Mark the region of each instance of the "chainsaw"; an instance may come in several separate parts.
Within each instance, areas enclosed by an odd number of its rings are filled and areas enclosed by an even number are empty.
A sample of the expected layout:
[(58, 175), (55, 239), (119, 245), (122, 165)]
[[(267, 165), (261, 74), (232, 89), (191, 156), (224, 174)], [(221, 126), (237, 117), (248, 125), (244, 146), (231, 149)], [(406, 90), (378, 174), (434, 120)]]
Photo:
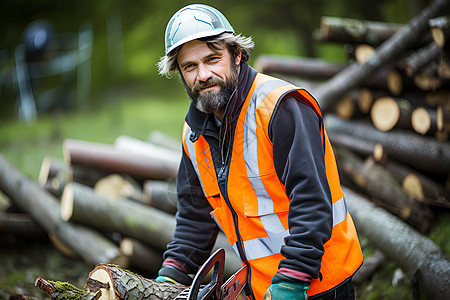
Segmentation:
[[(225, 255), (225, 250), (221, 248), (212, 254), (195, 275), (192, 285), (188, 288), (182, 291), (174, 300), (235, 300), (247, 283), (247, 279), (248, 269), (247, 265), (244, 266), (230, 277), (224, 284), (222, 284), (224, 275)], [(212, 268), (213, 268), (212, 274), (210, 282), (205, 285), (203, 283), (205, 278)]]

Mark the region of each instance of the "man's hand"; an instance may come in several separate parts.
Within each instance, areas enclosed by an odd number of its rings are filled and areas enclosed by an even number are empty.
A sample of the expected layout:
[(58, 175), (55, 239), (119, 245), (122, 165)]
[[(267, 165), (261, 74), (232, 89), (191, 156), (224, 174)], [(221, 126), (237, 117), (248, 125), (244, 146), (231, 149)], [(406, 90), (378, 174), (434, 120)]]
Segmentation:
[(309, 289), (309, 285), (304, 284), (300, 283), (296, 283), (281, 281), (282, 282), (273, 283), (265, 292), (263, 300), (307, 300), (308, 298), (306, 291)]

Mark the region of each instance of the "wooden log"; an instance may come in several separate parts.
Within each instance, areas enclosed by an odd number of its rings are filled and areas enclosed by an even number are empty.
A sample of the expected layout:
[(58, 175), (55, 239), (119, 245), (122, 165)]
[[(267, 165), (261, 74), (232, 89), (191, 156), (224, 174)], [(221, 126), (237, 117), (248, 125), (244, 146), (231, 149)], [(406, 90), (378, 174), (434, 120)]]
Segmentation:
[(146, 180), (143, 187), (144, 198), (144, 203), (151, 206), (171, 214), (175, 214), (177, 210), (177, 201), (176, 184), (164, 181)]
[(344, 133), (362, 139), (381, 144), (390, 157), (424, 172), (433, 174), (446, 175), (450, 173), (450, 143), (439, 141), (431, 137), (419, 135), (413, 132), (407, 130), (397, 129), (387, 132), (380, 131), (373, 127), (369, 122), (362, 120), (343, 120), (331, 114), (327, 114), (324, 119), (325, 125), (330, 136), (337, 133)]
[(374, 54), (375, 56), (375, 50), (372, 46), (365, 44), (359, 44), (358, 46), (357, 44), (355, 51), (354, 50), (355, 59), (358, 64), (363, 64), (367, 62)]
[(135, 270), (143, 271), (149, 274), (157, 274), (157, 273), (163, 262), (163, 255), (162, 251), (158, 251), (148, 246), (142, 242), (138, 240), (133, 238), (126, 237), (121, 240), (120, 245), (120, 249), (122, 253), (128, 257), (129, 263), (129, 268)]
[(445, 53), (441, 53), (441, 54), (438, 59), (437, 64), (436, 71), (439, 77), (445, 79), (450, 79), (450, 59), (449, 55)]
[(33, 221), (29, 215), (25, 213), (8, 213), (0, 211), (0, 236), (8, 235), (21, 238), (26, 238), (28, 241), (33, 240), (46, 240), (47, 236), (46, 232)]
[(387, 258), (392, 259), (407, 275), (413, 282), (412, 284), (418, 286), (426, 295), (430, 299), (446, 299), (450, 298), (450, 286), (447, 279), (450, 278), (450, 262), (448, 258), (439, 247), (430, 240), (406, 224), (400, 219), (373, 204), (362, 196), (345, 187), (344, 188), (344, 193), (348, 207), (359, 233), (367, 237), (372, 245), (379, 249), (385, 254)]
[[(152, 207), (146, 206), (131, 200), (122, 198), (116, 199), (98, 194), (92, 189), (76, 183), (70, 183), (65, 188), (61, 200), (61, 216), (64, 221), (68, 221), (77, 222), (102, 230), (117, 232), (129, 237), (135, 238), (160, 251), (165, 250), (168, 243), (172, 241), (172, 237), (176, 223), (174, 216)], [(234, 252), (223, 234), (219, 234), (214, 249), (223, 248), (226, 250), (228, 263), (225, 267), (225, 274), (231, 274), (240, 268), (241, 264), (240, 260)]]
[(349, 149), (354, 152), (363, 157), (376, 156), (378, 160), (380, 158), (379, 154), (377, 155), (373, 154), (377, 151), (376, 149), (379, 144), (369, 141), (353, 137), (353, 136), (342, 133), (336, 133), (338, 134), (333, 134), (329, 136), (331, 142), (333, 146), (336, 146), (344, 148)]
[(389, 62), (399, 58), (399, 56), (414, 45), (419, 40), (422, 33), (428, 29), (428, 20), (448, 10), (449, 4), (449, 0), (437, 0), (432, 3), (417, 16), (412, 19), (409, 25), (405, 26), (393, 35), (376, 49), (376, 54), (370, 58), (367, 62), (361, 65), (354, 63), (348, 66), (348, 67), (314, 90), (313, 94), (318, 101), (323, 111), (330, 111), (336, 100), (341, 98), (347, 91), (359, 86), (377, 71), (381, 67)]
[(366, 43), (372, 45), (378, 45), (380, 44), (397, 32), (404, 26), (401, 24), (361, 20), (348, 18), (340, 18), (327, 16), (321, 17), (320, 31), (315, 33), (314, 37), (317, 41), (322, 42), (353, 43)]
[(443, 114), (437, 113), (437, 109), (433, 109), (428, 107), (417, 107), (412, 111), (411, 116), (411, 124), (414, 131), (422, 135), (432, 135), (436, 133), (436, 131), (442, 131), (443, 127)]
[(101, 291), (99, 290), (95, 292), (86, 292), (76, 287), (69, 283), (65, 282), (61, 282), (49, 281), (39, 277), (35, 281), (35, 285), (47, 294), (51, 299), (80, 300), (96, 300), (101, 299)]
[(391, 173), (382, 167), (376, 164), (370, 159), (366, 160), (365, 162), (350, 151), (342, 148), (335, 148), (337, 155), (340, 169), (350, 177), (356, 185), (364, 191), (367, 195), (376, 200), (378, 204), (399, 217), (418, 230), (422, 232), (427, 232), (430, 225), (431, 211), (424, 206), (416, 202), (403, 191), (400, 184)]
[(154, 130), (149, 134), (148, 139), (149, 142), (154, 144), (157, 145), (171, 149), (175, 151), (181, 152), (182, 147), (181, 143), (182, 142), (177, 139), (173, 138), (162, 132), (157, 130)]
[(155, 300), (160, 299), (169, 300), (174, 299), (184, 290), (189, 287), (182, 285), (169, 282), (160, 282), (152, 279), (148, 279), (115, 265), (105, 264), (99, 264), (90, 272), (89, 277), (86, 282), (86, 289), (91, 292), (101, 291), (101, 296), (98, 300), (130, 299)]
[(448, 17), (442, 16), (444, 17), (439, 17), (433, 18), (429, 20), (429, 24), (432, 37), (437, 46), (443, 49), (448, 47), (448, 40), (450, 36), (450, 22), (449, 17)]
[(62, 241), (82, 257), (85, 262), (92, 264), (103, 262), (119, 263), (126, 266), (126, 260), (119, 250), (119, 248), (96, 231), (83, 226), (67, 223), (62, 220), (59, 213), (60, 209), (57, 199), (41, 187), (38, 183), (31, 180), (25, 176), (7, 161), (4, 157), (0, 155), (0, 189), (19, 207), (24, 211), (28, 212), (34, 221), (49, 234), (54, 234)]
[(438, 76), (436, 72), (437, 67), (437, 63), (434, 61), (429, 64), (425, 66), (417, 73), (413, 75), (412, 79), (415, 86), (419, 89), (423, 91), (435, 91), (443, 87), (443, 82)]
[(414, 108), (408, 100), (404, 99), (385, 96), (380, 98), (376, 99), (372, 107), (370, 112), (371, 120), (374, 126), (378, 129), (382, 131), (389, 131), (395, 128), (411, 129), (411, 115)]
[(168, 180), (177, 176), (178, 165), (155, 159), (149, 159), (149, 157), (136, 154), (130, 154), (129, 152), (118, 149), (112, 145), (85, 141), (66, 139), (63, 144), (63, 152), (65, 160), (67, 164), (76, 164), (94, 167), (104, 171), (123, 173), (142, 179), (149, 179)]
[(441, 53), (441, 49), (433, 41), (426, 46), (414, 52), (405, 59), (405, 71), (408, 76), (412, 77), (416, 73), (420, 71), (423, 67), (432, 61), (437, 59)]
[(257, 57), (254, 65), (256, 70), (264, 73), (271, 74), (280, 73), (295, 76), (302, 78), (307, 78), (313, 80), (319, 80), (328, 79), (344, 69), (346, 65), (342, 64), (327, 62), (321, 59), (313, 58), (298, 57), (274, 55), (261, 55)]
[(382, 251), (378, 250), (376, 250), (373, 254), (369, 256), (364, 258), (364, 260), (363, 264), (360, 269), (356, 272), (352, 279), (352, 283), (356, 285), (359, 285), (369, 280), (379, 267), (381, 267), (386, 261), (386, 257)]
[(147, 141), (142, 140), (125, 135), (121, 135), (115, 139), (114, 144), (116, 148), (124, 151), (129, 153), (139, 155), (143, 157), (147, 157), (152, 160), (157, 160), (162, 161), (170, 165), (177, 169), (179, 164), (181, 160), (181, 152), (165, 147), (155, 145)]
[(383, 165), (401, 183), (402, 189), (409, 195), (419, 202), (424, 204), (450, 208), (450, 195), (441, 184), (440, 184), (421, 173), (403, 164), (391, 160), (387, 160)]
[(143, 202), (144, 195), (141, 188), (140, 184), (131, 177), (125, 174), (114, 174), (114, 173), (102, 178), (96, 182), (93, 188), (97, 193), (115, 198), (127, 198), (136, 201)]

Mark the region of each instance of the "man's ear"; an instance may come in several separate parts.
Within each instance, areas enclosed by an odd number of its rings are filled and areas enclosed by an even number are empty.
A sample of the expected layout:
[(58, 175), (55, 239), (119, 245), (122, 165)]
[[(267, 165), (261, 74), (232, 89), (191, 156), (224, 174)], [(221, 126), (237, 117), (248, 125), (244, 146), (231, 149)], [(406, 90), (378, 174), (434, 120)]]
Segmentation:
[(240, 65), (242, 57), (242, 53), (240, 52), (239, 54), (235, 56), (235, 63), (238, 67)]

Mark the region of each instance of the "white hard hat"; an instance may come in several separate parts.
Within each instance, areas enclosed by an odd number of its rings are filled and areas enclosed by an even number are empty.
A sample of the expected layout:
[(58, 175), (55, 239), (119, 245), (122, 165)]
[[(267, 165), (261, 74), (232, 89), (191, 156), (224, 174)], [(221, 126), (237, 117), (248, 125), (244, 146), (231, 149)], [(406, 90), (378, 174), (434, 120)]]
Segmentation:
[(183, 44), (193, 40), (210, 36), (218, 35), (225, 32), (235, 33), (233, 28), (223, 14), (215, 8), (201, 4), (193, 4), (185, 7), (176, 12), (169, 21), (165, 33), (165, 51), (166, 55), (174, 49)]

